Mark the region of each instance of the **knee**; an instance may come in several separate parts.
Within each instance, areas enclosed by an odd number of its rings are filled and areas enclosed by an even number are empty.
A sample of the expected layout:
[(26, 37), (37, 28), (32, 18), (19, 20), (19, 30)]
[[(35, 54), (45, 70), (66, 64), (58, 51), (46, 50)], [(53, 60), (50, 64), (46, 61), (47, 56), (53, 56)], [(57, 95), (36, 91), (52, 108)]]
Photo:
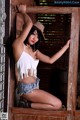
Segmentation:
[(60, 99), (57, 105), (57, 109), (61, 109), (62, 107), (62, 103)]
[(60, 100), (56, 101), (56, 102), (54, 106), (55, 106), (55, 110), (58, 110), (62, 108), (62, 104), (61, 100)]

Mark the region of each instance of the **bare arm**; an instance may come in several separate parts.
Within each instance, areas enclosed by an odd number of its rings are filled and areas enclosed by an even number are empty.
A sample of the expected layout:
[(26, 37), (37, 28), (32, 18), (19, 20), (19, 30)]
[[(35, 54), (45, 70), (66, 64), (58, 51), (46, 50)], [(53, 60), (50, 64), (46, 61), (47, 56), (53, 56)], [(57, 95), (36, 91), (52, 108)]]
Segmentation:
[(19, 5), (18, 9), (19, 11), (22, 15), (24, 19), (24, 21), (25, 25), (24, 23), (25, 27), (23, 31), (19, 37), (15, 39), (12, 45), (13, 49), (14, 59), (15, 57), (15, 62), (18, 60), (23, 50), (24, 46), (25, 45), (23, 45), (26, 38), (27, 37), (30, 30), (33, 24), (31, 19), (30, 18), (26, 13), (26, 5)]
[(61, 57), (69, 47), (70, 41), (70, 40), (66, 43), (67, 44), (63, 46), (63, 48), (54, 55), (51, 57), (47, 56), (43, 54), (39, 51), (37, 51), (36, 55), (38, 59), (46, 63), (52, 64), (53, 63)]
[(16, 39), (15, 38), (14, 44), (16, 45), (17, 44), (18, 45), (23, 43), (28, 35), (28, 34), (31, 29), (33, 25), (31, 18), (26, 14), (26, 5), (20, 5), (18, 8), (19, 12), (22, 14), (24, 21), (24, 28), (20, 36)]

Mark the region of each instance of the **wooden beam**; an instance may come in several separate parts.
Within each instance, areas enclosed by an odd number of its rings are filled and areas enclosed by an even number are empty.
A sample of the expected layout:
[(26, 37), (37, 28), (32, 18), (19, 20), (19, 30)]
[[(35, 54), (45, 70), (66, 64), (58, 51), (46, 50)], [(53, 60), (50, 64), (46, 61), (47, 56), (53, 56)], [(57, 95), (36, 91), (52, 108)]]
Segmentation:
[[(49, 13), (58, 14), (62, 14), (60, 13), (67, 14), (71, 14), (72, 13), (72, 9), (76, 9), (76, 7), (61, 7), (47, 6), (27, 6), (27, 11), (25, 12), (30, 13), (36, 13), (34, 14), (41, 13), (45, 13), (49, 14), (47, 13), (51, 14)], [(17, 12), (16, 5), (11, 4), (13, 5), (11, 7), (13, 11)], [(78, 7), (77, 6), (77, 8), (78, 8)]]
[(58, 14), (56, 13), (60, 14), (58, 13), (68, 14), (72, 12), (72, 7), (54, 7), (50, 6), (52, 7), (46, 6), (29, 6), (31, 7), (27, 7), (27, 13), (54, 13)]
[(79, 38), (79, 11), (76, 7), (75, 9), (72, 9), (72, 13), (71, 26), (71, 40), (70, 49), (69, 64), (68, 80), (68, 90), (67, 105), (67, 110), (71, 110), (72, 112), (76, 110), (76, 95), (77, 81), (78, 67), (78, 52)]

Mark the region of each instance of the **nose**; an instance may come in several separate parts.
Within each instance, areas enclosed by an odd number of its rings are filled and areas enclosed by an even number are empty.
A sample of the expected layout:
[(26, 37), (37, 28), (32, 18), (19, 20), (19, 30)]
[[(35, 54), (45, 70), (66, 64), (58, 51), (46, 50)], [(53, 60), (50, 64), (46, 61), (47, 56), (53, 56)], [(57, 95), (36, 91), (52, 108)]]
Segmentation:
[(34, 37), (34, 41), (38, 41), (38, 38), (36, 34)]

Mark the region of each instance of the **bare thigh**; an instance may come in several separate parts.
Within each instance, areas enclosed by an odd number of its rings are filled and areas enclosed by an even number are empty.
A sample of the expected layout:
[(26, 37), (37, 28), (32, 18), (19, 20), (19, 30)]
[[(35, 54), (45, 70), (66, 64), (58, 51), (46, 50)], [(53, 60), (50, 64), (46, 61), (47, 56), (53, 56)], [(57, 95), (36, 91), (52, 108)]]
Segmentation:
[(34, 89), (36, 90), (33, 90), (33, 92), (26, 94), (23, 95), (24, 98), (31, 101), (36, 103), (40, 103), (49, 104), (54, 106), (61, 105), (62, 104), (60, 100), (61, 99), (59, 99), (53, 95), (43, 90), (38, 89)]

